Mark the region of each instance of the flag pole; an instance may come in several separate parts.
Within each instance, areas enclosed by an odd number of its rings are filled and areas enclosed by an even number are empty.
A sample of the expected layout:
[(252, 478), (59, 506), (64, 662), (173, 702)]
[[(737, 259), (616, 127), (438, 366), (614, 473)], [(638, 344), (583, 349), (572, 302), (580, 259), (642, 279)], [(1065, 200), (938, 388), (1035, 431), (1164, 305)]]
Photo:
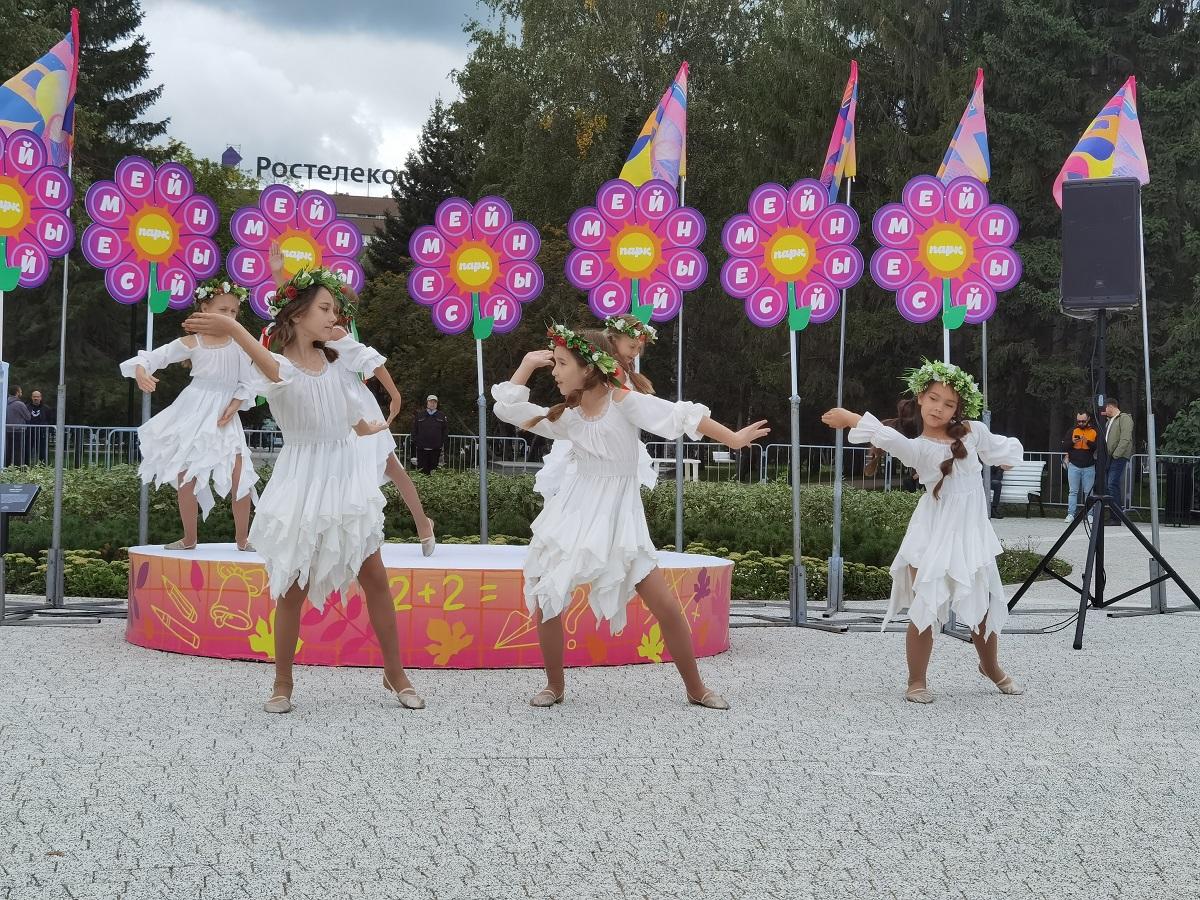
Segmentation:
[[(64, 255), (60, 311), (60, 356), (56, 399), (57, 405), (55, 431), (55, 472), (51, 546), (48, 556), (47, 579), (47, 599), (51, 608), (62, 608), (64, 603), (64, 575), (62, 541), (62, 510), (64, 474), (66, 399), (66, 364), (67, 310), (69, 275), (69, 255)], [(73, 174), (73, 152), (68, 158), (67, 174), (69, 181)]]
[[(139, 544), (145, 546), (149, 541), (148, 525), (149, 507), (149, 484), (141, 480), (139, 496)], [(145, 339), (147, 354), (153, 350), (153, 336), (154, 332), (153, 311), (149, 296), (147, 296), (146, 334)], [(141, 424), (146, 424), (151, 417), (151, 394), (143, 391), (142, 397)], [(152, 266), (152, 277), (157, 280), (155, 271)], [(151, 291), (158, 289), (155, 282), (151, 287)]]
[[(835, 429), (835, 468), (833, 488), (832, 531), (832, 545), (827, 574), (827, 616), (842, 612), (844, 599), (843, 562), (841, 554), (843, 487), (844, 465), (844, 429)], [(836, 406), (840, 408), (844, 405), (844, 370), (846, 343), (847, 292), (845, 288), (841, 292), (841, 305), (839, 321), (839, 345)], [(846, 205), (851, 205), (853, 178), (846, 178)]]
[[(676, 489), (675, 494), (675, 552), (684, 552), (684, 474), (683, 470), (684, 448), (684, 438), (682, 434), (676, 441), (675, 466)], [(677, 401), (683, 402), (683, 340), (684, 304), (681, 304), (677, 320)], [(680, 177), (680, 207), (686, 206), (686, 174)]]

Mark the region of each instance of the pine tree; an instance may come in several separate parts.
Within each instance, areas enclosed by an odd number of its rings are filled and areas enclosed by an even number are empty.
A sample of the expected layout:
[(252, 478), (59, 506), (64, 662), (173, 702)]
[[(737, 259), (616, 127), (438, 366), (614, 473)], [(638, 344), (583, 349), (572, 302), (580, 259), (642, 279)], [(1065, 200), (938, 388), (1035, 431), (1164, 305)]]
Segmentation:
[(438, 204), (449, 197), (468, 193), (472, 174), (470, 159), (450, 112), (438, 97), (422, 130), (417, 148), (409, 153), (391, 194), (399, 207), (397, 214), (387, 214), (383, 231), (368, 247), (368, 259), (376, 272), (402, 272), (407, 266), (409, 237), (418, 227), (431, 222)]

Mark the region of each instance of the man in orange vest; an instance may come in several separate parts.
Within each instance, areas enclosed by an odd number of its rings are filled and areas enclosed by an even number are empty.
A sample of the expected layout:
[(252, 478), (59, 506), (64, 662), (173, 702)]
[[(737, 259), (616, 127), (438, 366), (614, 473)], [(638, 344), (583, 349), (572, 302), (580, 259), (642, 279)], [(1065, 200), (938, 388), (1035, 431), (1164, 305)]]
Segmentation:
[(1073, 521), (1080, 503), (1085, 504), (1093, 489), (1095, 478), (1095, 450), (1097, 445), (1098, 433), (1086, 411), (1078, 411), (1075, 417), (1075, 426), (1064, 443), (1065, 455), (1063, 459), (1063, 465), (1067, 472), (1069, 489), (1068, 502), (1068, 510), (1065, 521), (1069, 522)]

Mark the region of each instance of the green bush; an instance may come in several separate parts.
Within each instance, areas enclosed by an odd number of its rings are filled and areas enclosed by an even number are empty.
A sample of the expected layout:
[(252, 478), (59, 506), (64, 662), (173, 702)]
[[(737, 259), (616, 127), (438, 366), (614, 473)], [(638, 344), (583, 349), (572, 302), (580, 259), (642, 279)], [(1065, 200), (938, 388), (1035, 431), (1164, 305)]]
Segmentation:
[[(64, 553), (64, 589), (67, 596), (109, 598), (127, 596), (129, 568), (128, 558), (105, 559), (98, 550), (69, 550)], [(38, 561), (22, 553), (9, 553), (4, 555), (6, 582), (6, 589), (11, 593), (44, 595), (47, 573), (46, 551), (42, 551)]]
[(1161, 453), (1188, 456), (1200, 456), (1200, 399), (1192, 401), (1187, 407), (1180, 410), (1164, 432)]

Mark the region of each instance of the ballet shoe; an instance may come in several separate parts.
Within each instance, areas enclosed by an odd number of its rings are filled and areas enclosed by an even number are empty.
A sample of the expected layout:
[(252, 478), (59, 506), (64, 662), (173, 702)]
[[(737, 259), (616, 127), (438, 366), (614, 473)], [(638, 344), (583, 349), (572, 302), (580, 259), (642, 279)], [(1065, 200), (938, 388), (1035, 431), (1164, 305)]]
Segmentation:
[(280, 694), (276, 694), (269, 698), (264, 704), (263, 708), (265, 712), (276, 714), (282, 714), (291, 712), (293, 708), (293, 704), (288, 696)]
[(690, 693), (686, 694), (689, 704), (717, 710), (729, 710), (731, 705), (719, 694), (711, 690), (706, 690), (704, 694), (698, 698), (693, 698)]
[(411, 686), (398, 690), (392, 687), (386, 674), (383, 676), (383, 683), (385, 688), (394, 695), (401, 706), (406, 709), (413, 710), (425, 709), (425, 701)]
[(549, 688), (544, 688), (535, 694), (529, 701), (530, 706), (537, 708), (548, 708), (563, 703), (565, 695), (565, 691), (556, 694)]
[(905, 699), (910, 702), (921, 704), (929, 704), (934, 702), (935, 696), (927, 687), (909, 687), (905, 694)]
[(196, 549), (196, 543), (189, 545), (186, 544), (182, 538), (163, 546), (164, 549), (173, 550), (183, 550), (188, 551)]
[(432, 519), (427, 519), (431, 533), (430, 537), (419, 540), (423, 557), (428, 557), (432, 555), (436, 548), (436, 536), (432, 533), (434, 529), (434, 523)]
[[(1025, 687), (1015, 682), (1012, 677), (1007, 675), (1002, 680), (997, 682), (992, 682), (1002, 694), (1009, 695), (1021, 695), (1025, 693)], [(978, 668), (979, 673), (990, 681), (992, 680), (984, 671), (981, 664)]]

